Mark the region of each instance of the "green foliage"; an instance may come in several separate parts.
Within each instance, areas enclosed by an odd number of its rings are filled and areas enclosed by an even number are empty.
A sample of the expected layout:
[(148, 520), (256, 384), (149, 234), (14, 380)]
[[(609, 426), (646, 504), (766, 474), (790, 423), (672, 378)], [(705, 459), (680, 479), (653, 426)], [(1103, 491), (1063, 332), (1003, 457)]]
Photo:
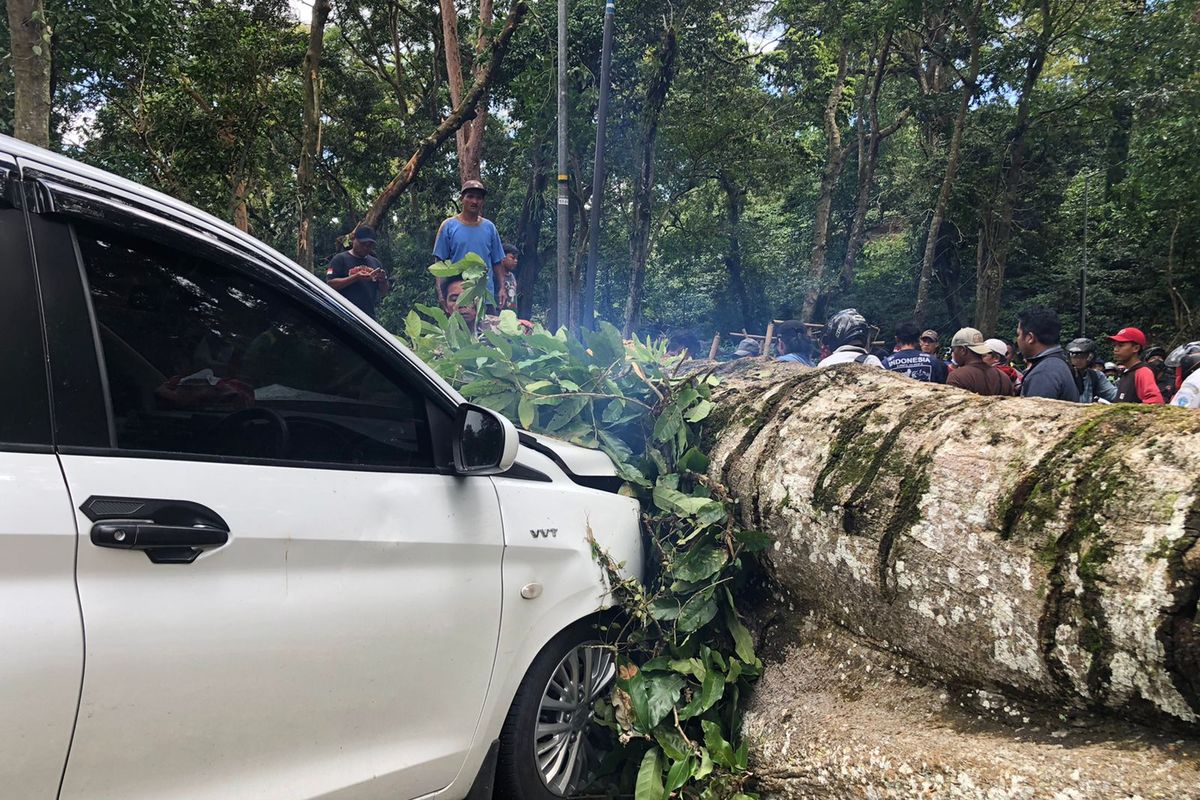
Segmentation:
[(405, 333), (411, 348), (466, 397), (501, 412), (525, 429), (606, 451), (643, 505), (643, 521), (658, 561), (649, 586), (624, 578), (601, 550), (595, 552), (630, 620), (617, 641), (619, 672), (610, 713), (601, 713), (622, 745), (620, 757), (637, 764), (634, 797), (661, 800), (671, 796), (717, 800), (740, 795), (747, 777), (747, 750), (739, 735), (741, 698), (762, 669), (750, 633), (739, 618), (734, 595), (744, 579), (748, 554), (765, 547), (769, 538), (736, 527), (723, 488), (706, 478), (708, 460), (698, 447), (702, 426), (714, 407), (710, 397), (718, 378), (706, 373), (679, 374), (679, 360), (667, 356), (664, 345), (639, 340), (623, 341), (616, 328), (604, 322), (581, 343), (538, 326), (523, 336), (511, 311), (501, 314), (497, 328), (473, 336), (458, 313), (449, 318), (434, 308), (409, 314)]

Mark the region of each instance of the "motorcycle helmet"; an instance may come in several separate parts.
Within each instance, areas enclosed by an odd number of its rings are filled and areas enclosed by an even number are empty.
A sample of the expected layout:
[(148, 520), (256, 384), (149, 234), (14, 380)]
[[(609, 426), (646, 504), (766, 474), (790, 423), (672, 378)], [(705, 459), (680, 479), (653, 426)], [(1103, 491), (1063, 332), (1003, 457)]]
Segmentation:
[(1096, 351), (1096, 344), (1092, 339), (1086, 338), (1077, 338), (1069, 343), (1065, 349), (1068, 354), (1073, 355), (1088, 355), (1090, 359), (1094, 359)]
[(1165, 366), (1169, 368), (1178, 369), (1178, 380), (1185, 378), (1200, 365), (1200, 341), (1193, 341), (1181, 345), (1172, 350), (1165, 360)]
[(864, 318), (856, 309), (848, 308), (837, 312), (829, 318), (822, 332), (822, 340), (831, 351), (846, 345), (855, 344), (865, 348), (871, 337), (871, 327)]

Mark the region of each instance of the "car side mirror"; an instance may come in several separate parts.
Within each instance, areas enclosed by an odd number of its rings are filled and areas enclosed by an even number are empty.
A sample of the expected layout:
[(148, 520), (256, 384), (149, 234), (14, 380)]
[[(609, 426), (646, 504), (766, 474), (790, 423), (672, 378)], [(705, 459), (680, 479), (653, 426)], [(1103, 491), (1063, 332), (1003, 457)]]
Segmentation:
[(466, 403), (458, 407), (453, 445), (453, 455), (456, 472), (462, 475), (489, 475), (503, 473), (515, 463), (519, 443), (518, 432), (510, 420), (491, 410), (474, 404)]

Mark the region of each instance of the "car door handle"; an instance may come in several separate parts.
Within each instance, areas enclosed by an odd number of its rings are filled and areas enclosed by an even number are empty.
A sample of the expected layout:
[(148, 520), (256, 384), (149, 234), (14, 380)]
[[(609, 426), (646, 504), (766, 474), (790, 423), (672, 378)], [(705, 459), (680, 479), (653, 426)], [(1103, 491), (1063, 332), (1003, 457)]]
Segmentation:
[(144, 551), (153, 563), (185, 564), (191, 563), (205, 550), (221, 547), (229, 542), (229, 531), (205, 525), (190, 526), (159, 524), (142, 520), (106, 520), (93, 525), (91, 532), (91, 542), (98, 547)]

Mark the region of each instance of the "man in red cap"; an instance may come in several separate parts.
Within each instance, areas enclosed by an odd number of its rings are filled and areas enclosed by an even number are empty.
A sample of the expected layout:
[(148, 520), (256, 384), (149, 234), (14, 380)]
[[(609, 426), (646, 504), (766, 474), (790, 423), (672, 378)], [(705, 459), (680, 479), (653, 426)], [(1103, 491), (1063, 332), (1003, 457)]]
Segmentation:
[(1117, 385), (1117, 396), (1115, 402), (1154, 404), (1163, 404), (1164, 400), (1156, 382), (1154, 372), (1142, 359), (1142, 352), (1146, 345), (1146, 338), (1143, 332), (1133, 327), (1124, 327), (1116, 334), (1108, 337), (1114, 344), (1114, 358), (1120, 369)]

